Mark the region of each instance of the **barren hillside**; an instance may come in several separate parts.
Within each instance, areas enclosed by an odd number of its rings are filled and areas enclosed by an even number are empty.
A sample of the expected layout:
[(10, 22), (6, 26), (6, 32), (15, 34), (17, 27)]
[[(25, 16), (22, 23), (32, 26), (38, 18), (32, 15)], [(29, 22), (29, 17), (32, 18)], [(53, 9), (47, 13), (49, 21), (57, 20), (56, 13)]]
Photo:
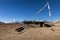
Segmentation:
[(0, 28), (0, 40), (60, 40), (60, 27), (53, 27), (54, 29), (54, 31), (51, 30), (51, 28), (33, 28), (25, 29), (21, 32), (16, 32), (15, 29), (20, 27), (20, 24), (16, 24), (10, 25), (11, 24), (7, 25), (9, 24), (5, 25), (7, 24), (3, 25), (1, 23)]
[(60, 20), (58, 20), (52, 24), (55, 24), (55, 26), (60, 27)]

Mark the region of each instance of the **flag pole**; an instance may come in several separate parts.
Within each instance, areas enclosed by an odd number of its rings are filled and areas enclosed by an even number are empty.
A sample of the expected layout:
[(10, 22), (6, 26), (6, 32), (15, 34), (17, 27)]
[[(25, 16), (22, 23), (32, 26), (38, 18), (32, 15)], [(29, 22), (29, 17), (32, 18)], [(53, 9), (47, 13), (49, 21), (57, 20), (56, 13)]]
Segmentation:
[[(51, 21), (51, 26), (52, 24), (52, 14), (50, 17)], [(50, 12), (51, 14), (51, 11)]]
[(47, 2), (49, 14), (51, 21), (51, 26), (52, 24), (52, 16), (51, 12), (49, 3)]

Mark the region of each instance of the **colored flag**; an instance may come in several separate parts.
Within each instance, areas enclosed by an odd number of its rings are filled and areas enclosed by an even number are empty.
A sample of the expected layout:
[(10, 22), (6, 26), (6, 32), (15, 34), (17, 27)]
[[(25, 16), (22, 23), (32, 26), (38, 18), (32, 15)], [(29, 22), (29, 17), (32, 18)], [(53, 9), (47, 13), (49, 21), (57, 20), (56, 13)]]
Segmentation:
[(49, 3), (47, 2), (48, 5), (49, 15), (51, 18), (51, 13)]

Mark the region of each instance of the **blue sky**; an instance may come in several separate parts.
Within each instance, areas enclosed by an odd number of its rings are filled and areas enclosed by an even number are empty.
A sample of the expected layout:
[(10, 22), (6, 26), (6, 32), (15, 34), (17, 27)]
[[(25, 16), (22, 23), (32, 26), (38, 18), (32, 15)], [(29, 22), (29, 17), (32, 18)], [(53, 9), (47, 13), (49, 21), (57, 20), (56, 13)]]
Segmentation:
[[(51, 9), (53, 21), (60, 19), (60, 0), (0, 0), (0, 21), (8, 22), (13, 20), (22, 21), (26, 19), (28, 20), (32, 20), (31, 17), (33, 15), (42, 7), (48, 2), (49, 2)], [(35, 17), (34, 16), (34, 20), (46, 20), (50, 21), (50, 17), (49, 16), (47, 7)]]

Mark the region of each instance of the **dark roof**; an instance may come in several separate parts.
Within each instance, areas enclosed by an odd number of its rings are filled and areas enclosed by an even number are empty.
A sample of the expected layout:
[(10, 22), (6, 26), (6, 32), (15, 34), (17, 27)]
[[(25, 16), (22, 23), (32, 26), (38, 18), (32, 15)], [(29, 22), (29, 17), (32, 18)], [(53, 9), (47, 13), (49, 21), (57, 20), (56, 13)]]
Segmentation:
[(25, 22), (44, 22), (42, 21), (22, 21)]
[(29, 24), (36, 23), (34, 24), (45, 23), (43, 21), (23, 21), (23, 23)]

